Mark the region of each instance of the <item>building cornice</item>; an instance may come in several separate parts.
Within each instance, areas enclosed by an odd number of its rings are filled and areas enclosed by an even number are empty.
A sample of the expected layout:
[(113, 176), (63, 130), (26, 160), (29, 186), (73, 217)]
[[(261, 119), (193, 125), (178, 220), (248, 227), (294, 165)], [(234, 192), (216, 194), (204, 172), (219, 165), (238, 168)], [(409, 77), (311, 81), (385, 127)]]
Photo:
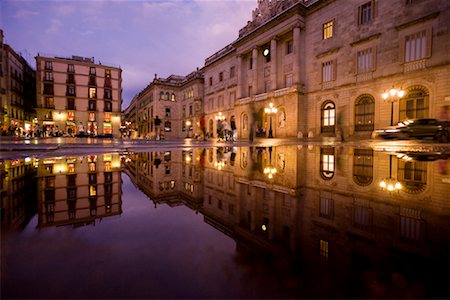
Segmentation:
[(440, 12), (438, 11), (439, 12), (435, 12), (423, 17), (407, 22), (402, 24), (395, 27), (396, 30), (399, 31), (417, 24), (425, 22), (436, 18), (439, 16)]
[(360, 39), (360, 40), (355, 41), (349, 44), (353, 47), (354, 47), (363, 43), (369, 42), (369, 41), (377, 39), (381, 36), (381, 33), (377, 33), (368, 37)]

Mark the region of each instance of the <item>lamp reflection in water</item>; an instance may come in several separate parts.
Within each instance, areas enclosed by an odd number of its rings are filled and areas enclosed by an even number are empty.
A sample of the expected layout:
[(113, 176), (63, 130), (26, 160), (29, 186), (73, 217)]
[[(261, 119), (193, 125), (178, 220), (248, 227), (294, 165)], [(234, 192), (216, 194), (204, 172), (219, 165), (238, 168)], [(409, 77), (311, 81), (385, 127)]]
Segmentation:
[(225, 167), (225, 162), (223, 161), (216, 161), (214, 164), (215, 168), (220, 171), (221, 170)]
[(401, 183), (392, 177), (392, 159), (393, 159), (392, 155), (390, 155), (389, 172), (389, 178), (382, 179), (379, 184), (380, 188), (389, 192), (397, 191), (397, 192), (401, 190), (403, 188), (402, 187)]
[(274, 176), (277, 172), (277, 168), (273, 166), (272, 165), (272, 147), (269, 147), (269, 162), (268, 166), (264, 167), (263, 171), (264, 173), (268, 178), (269, 179), (273, 179)]

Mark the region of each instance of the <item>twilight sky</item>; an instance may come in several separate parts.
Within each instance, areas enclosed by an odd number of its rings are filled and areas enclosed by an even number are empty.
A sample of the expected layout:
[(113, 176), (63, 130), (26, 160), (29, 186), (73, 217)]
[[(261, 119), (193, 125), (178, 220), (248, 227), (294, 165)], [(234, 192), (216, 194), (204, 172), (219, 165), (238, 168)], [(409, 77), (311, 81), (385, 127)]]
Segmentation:
[(257, 0), (98, 0), (0, 0), (0, 27), (4, 32), (5, 42), (27, 59), (35, 69), (35, 57), (38, 52), (44, 55), (69, 57), (73, 55), (88, 57), (94, 57), (106, 65), (119, 65), (123, 71), (123, 104), (122, 109), (128, 106), (133, 96), (144, 88), (154, 77), (155, 72), (160, 77), (166, 77), (172, 74), (185, 75), (203, 66), (206, 58), (236, 39), (239, 31), (251, 18), (251, 12), (257, 5)]

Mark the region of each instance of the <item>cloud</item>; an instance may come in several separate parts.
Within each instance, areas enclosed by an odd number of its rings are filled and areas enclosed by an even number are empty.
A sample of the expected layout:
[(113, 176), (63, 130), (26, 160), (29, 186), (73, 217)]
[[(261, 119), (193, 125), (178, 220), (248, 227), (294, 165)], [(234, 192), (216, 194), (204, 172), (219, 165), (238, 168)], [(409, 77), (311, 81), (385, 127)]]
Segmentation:
[(39, 15), (39, 12), (30, 10), (23, 9), (19, 9), (14, 15), (15, 18), (20, 19), (27, 19), (31, 17), (33, 17)]
[(63, 24), (62, 25), (62, 21), (58, 19), (52, 19), (50, 22), (50, 27), (45, 30), (45, 31), (47, 34), (51, 34), (58, 33)]

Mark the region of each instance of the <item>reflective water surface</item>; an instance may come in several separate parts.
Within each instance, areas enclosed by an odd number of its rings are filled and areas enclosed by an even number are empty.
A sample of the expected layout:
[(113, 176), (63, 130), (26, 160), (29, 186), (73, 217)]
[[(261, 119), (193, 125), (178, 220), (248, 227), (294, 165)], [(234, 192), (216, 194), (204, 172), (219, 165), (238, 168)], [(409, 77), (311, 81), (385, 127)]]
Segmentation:
[(275, 147), (245, 147), (197, 148), (157, 152), (123, 153), (46, 158), (32, 157), (1, 161), (1, 298), (304, 298), (448, 298), (450, 221), (450, 159), (445, 152), (422, 153), (414, 152), (380, 152), (370, 148), (302, 146), (279, 146)]

